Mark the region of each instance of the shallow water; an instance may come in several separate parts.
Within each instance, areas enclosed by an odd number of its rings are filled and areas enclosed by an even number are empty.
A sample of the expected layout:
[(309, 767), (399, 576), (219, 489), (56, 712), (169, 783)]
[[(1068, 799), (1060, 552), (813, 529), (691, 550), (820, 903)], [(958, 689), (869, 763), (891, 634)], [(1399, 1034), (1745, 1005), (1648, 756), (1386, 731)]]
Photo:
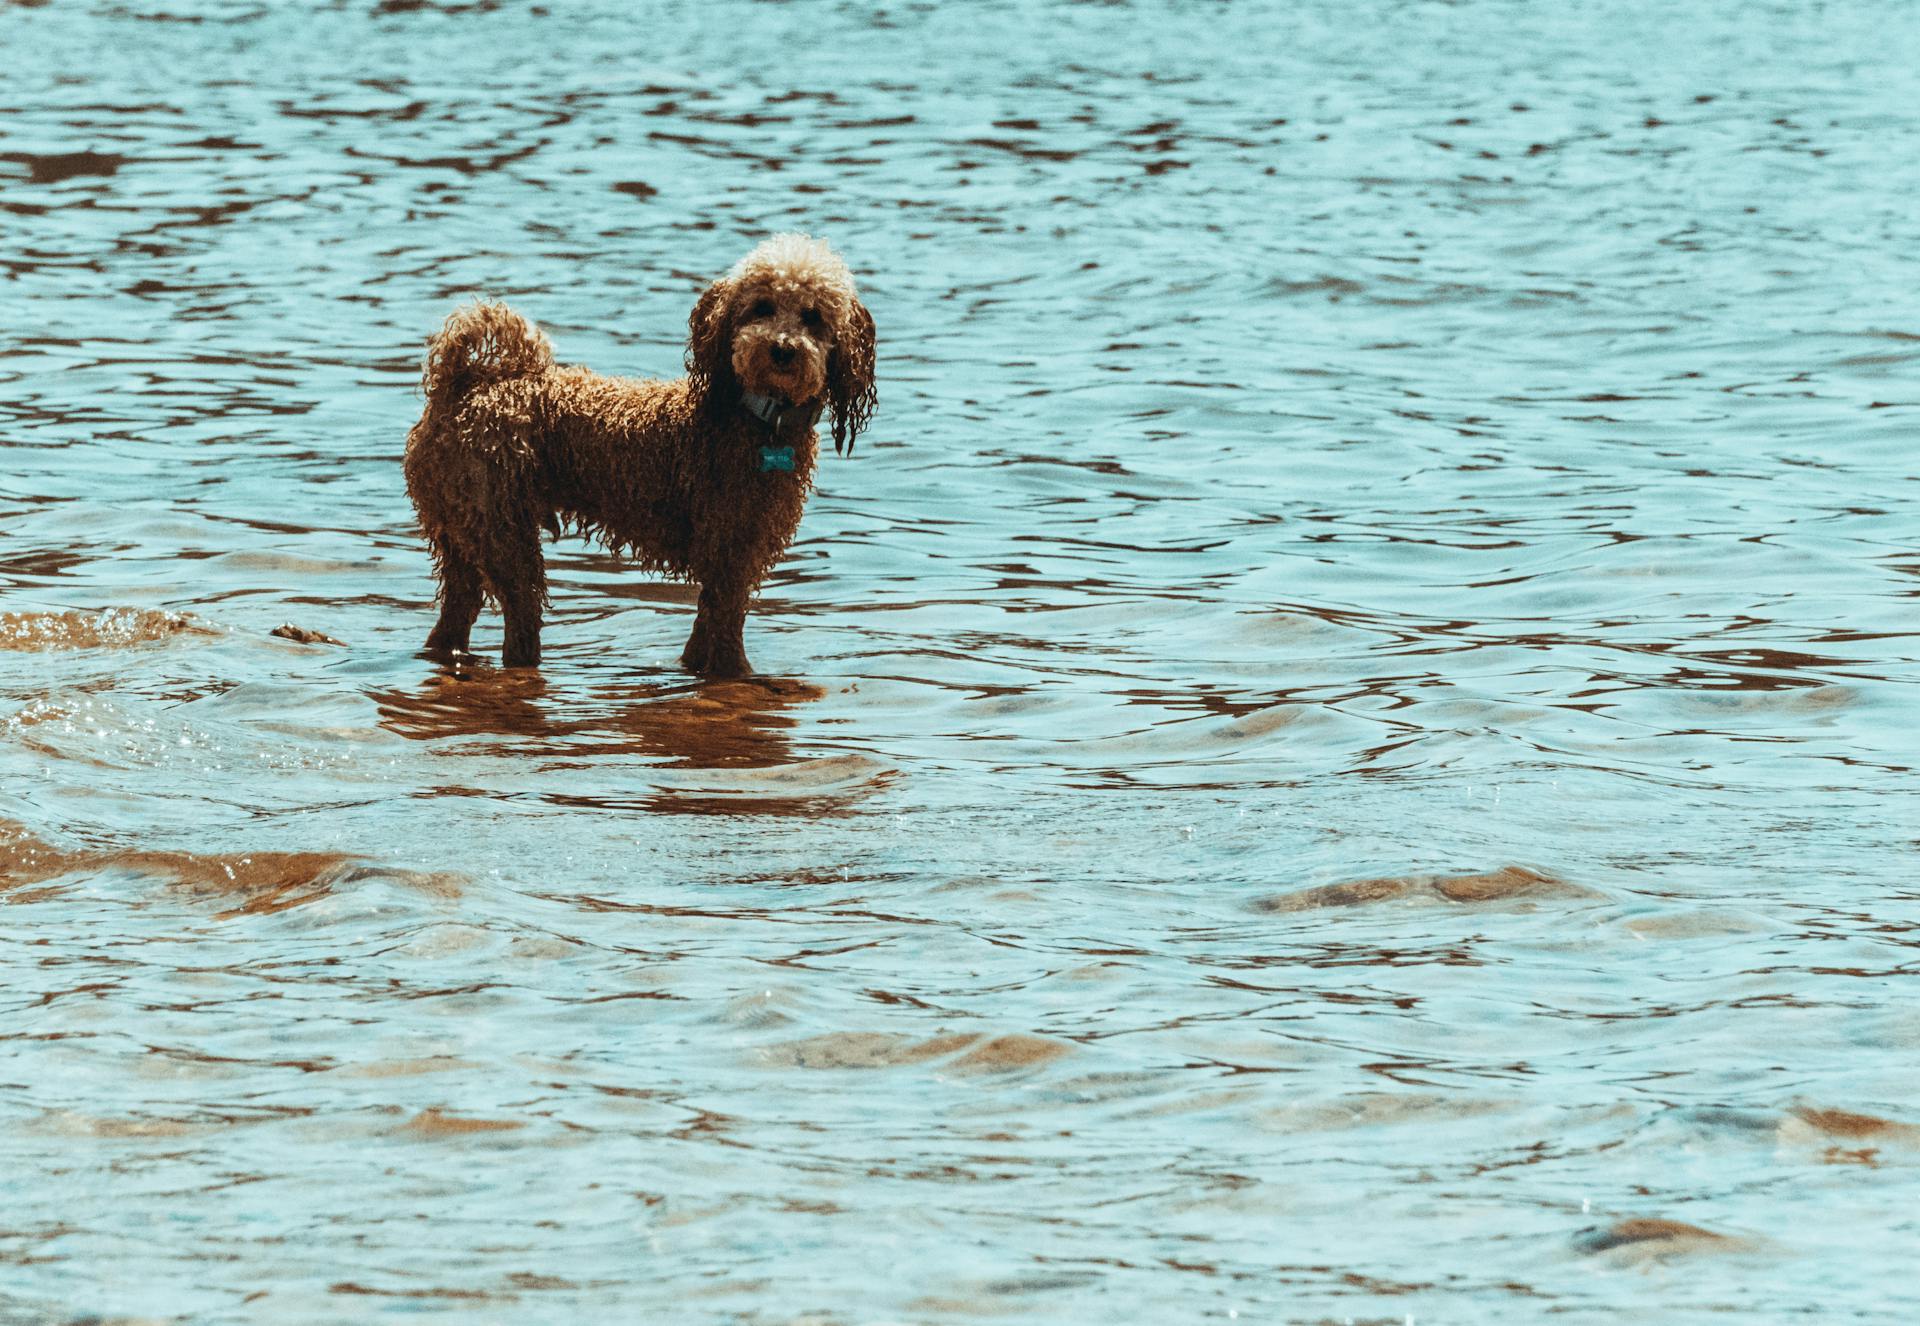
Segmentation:
[[(0, 954), (0, 1321), (1357, 1321), (1909, 1319), (1920, 1192), (1920, 890), (1914, 885), (1920, 497), (1914, 457), (1920, 19), (1881, 3), (1122, 5), (225, 5), (142, 1), (0, 8)], [(673, 669), (691, 600), (574, 540), (549, 547), (556, 601), (538, 676), (422, 658), (432, 587), (398, 473), (423, 338), (457, 299), (488, 290), (541, 319), (567, 358), (630, 374), (672, 373), (692, 296), (766, 231), (823, 233), (851, 259), (881, 331), (882, 411), (852, 461), (828, 461), (798, 542), (747, 626), (758, 680), (701, 686)]]

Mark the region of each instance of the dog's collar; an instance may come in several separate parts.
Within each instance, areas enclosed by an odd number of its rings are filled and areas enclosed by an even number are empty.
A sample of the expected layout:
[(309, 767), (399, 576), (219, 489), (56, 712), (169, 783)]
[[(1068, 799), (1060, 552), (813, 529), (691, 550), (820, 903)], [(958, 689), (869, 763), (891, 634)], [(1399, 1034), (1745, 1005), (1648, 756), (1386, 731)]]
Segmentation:
[(799, 419), (806, 419), (809, 424), (818, 417), (818, 406), (808, 407), (794, 405), (779, 397), (762, 395), (742, 389), (740, 396), (740, 402), (744, 410), (776, 432), (789, 422)]

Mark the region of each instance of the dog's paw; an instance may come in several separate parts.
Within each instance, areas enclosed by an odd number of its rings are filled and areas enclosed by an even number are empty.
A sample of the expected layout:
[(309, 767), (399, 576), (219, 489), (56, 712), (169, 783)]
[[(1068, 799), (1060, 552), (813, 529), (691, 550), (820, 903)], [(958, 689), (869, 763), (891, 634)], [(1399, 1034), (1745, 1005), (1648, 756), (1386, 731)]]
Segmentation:
[(710, 680), (732, 680), (753, 676), (753, 670), (743, 654), (728, 654), (714, 650), (704, 661), (704, 666), (690, 669)]

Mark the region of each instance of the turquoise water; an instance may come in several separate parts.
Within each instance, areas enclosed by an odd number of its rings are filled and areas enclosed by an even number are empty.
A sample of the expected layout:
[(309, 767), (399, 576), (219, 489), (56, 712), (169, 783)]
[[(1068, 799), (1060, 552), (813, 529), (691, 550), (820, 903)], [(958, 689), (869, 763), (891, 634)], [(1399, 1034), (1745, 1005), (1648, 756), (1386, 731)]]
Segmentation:
[[(1909, 1320), (1920, 1197), (1918, 476), (1920, 19), (1896, 4), (603, 5), (134, 3), (0, 5), (0, 1321), (1352, 1322)], [(674, 373), (693, 296), (766, 232), (825, 235), (852, 263), (881, 334), (881, 412), (852, 460), (828, 459), (797, 543), (747, 623), (759, 680), (702, 686), (674, 669), (692, 598), (572, 540), (548, 548), (555, 598), (539, 675), (422, 657), (433, 589), (398, 470), (424, 337), (459, 299), (492, 292), (541, 320), (564, 358), (631, 375)]]

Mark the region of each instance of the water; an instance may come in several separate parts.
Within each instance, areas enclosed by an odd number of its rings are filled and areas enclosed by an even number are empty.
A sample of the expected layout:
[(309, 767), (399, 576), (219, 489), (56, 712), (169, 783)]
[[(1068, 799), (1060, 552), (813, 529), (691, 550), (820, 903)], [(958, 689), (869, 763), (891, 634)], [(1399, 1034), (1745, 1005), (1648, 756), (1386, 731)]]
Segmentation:
[[(1920, 20), (1882, 3), (1114, 5), (224, 5), (135, 0), (0, 8), (0, 954), (0, 1321), (901, 1321), (1910, 1320), (1920, 1152), (1916, 755), (1920, 494), (1914, 463)], [(556, 600), (537, 677), (422, 658), (433, 586), (399, 478), (422, 340), (456, 300), (491, 291), (540, 319), (565, 358), (631, 374), (674, 372), (693, 295), (767, 231), (825, 234), (852, 262), (881, 332), (881, 414), (852, 461), (828, 460), (798, 542), (747, 625), (760, 680), (701, 686), (673, 669), (692, 601), (575, 541), (549, 548)]]

